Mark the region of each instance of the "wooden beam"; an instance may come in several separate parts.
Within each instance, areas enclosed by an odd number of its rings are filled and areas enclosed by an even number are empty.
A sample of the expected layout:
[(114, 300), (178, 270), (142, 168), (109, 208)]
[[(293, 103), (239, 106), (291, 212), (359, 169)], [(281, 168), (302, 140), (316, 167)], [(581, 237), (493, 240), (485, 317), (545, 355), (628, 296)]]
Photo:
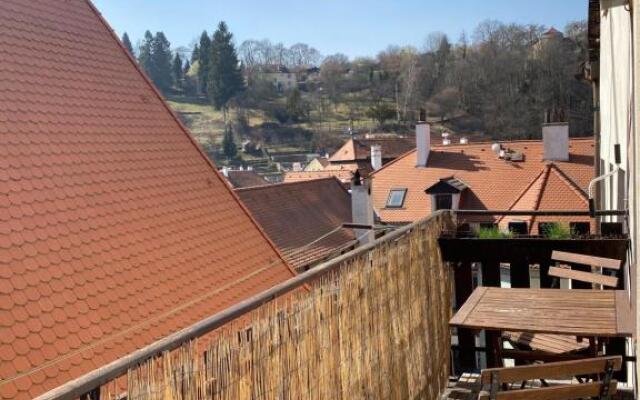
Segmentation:
[(504, 368), (486, 369), (481, 372), (481, 384), (491, 384), (491, 378), (493, 371), (498, 373), (499, 383), (512, 383), (535, 379), (560, 379), (583, 375), (595, 374), (604, 372), (608, 361), (611, 360), (615, 371), (621, 370), (622, 362), (622, 356), (616, 356), (612, 357), (602, 357), (578, 360), (565, 361), (550, 363)]
[(550, 267), (548, 275), (560, 278), (564, 278), (573, 280), (577, 280), (594, 284), (604, 285), (604, 286), (616, 288), (618, 284), (618, 278), (611, 276), (576, 270), (572, 270), (569, 266), (565, 267)]
[(623, 261), (615, 259), (600, 257), (582, 254), (573, 253), (554, 250), (551, 257), (554, 260), (568, 263), (588, 265), (594, 267), (601, 267), (611, 269), (619, 270)]

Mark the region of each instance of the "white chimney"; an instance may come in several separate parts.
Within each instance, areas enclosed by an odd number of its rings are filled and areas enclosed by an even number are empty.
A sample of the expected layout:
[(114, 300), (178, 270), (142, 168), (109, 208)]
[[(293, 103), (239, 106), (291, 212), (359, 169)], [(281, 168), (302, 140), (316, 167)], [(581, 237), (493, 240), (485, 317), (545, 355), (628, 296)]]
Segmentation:
[(223, 166), (222, 171), (223, 176), (227, 177), (228, 179), (229, 175), (229, 170), (227, 166)]
[(468, 144), (468, 138), (466, 137), (461, 137), (459, 141), (460, 143), (460, 144), (464, 145)]
[(430, 149), (430, 125), (425, 122), (418, 122), (416, 125), (416, 136), (417, 158), (417, 167), (426, 167), (427, 165)]
[(546, 123), (542, 125), (543, 146), (544, 148), (543, 159), (550, 161), (569, 161), (569, 124), (566, 122), (554, 122), (552, 123)]
[[(374, 215), (371, 194), (370, 181), (367, 179), (360, 181), (359, 175), (352, 181), (351, 188), (352, 220), (355, 224), (374, 226)], [(373, 229), (354, 229), (354, 233), (360, 244), (366, 244), (371, 242), (375, 239)]]
[(381, 168), (382, 166), (382, 150), (380, 145), (372, 145), (370, 149), (371, 163), (373, 170), (377, 170)]
[(442, 145), (445, 146), (447, 146), (451, 144), (451, 140), (447, 138), (444, 138), (442, 141)]

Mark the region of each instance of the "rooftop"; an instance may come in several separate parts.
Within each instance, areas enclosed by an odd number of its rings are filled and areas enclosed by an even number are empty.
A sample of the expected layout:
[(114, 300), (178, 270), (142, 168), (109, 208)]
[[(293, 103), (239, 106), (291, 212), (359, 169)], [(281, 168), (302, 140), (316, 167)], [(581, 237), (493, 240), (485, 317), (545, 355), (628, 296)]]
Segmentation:
[[(374, 207), (384, 222), (410, 222), (426, 216), (432, 212), (430, 196), (424, 190), (445, 178), (455, 178), (464, 182), (469, 187), (462, 195), (460, 209), (503, 210), (524, 206), (517, 201), (526, 202), (529, 207), (538, 200), (545, 208), (554, 207), (561, 209), (587, 209), (584, 192), (593, 176), (594, 142), (592, 138), (572, 138), (569, 145), (570, 161), (543, 161), (543, 141), (515, 141), (501, 143), (504, 147), (524, 154), (524, 161), (507, 161), (499, 158), (491, 149), (491, 143), (474, 143), (462, 145), (432, 146), (426, 169), (416, 167), (416, 150), (411, 150), (372, 174), (372, 192)], [(393, 189), (407, 189), (406, 199), (402, 208), (385, 208), (389, 193)], [(548, 167), (554, 174), (542, 174)], [(534, 190), (545, 186), (550, 190)]]
[(282, 258), (140, 70), (88, 0), (42, 1), (7, 0), (0, 2), (0, 55), (0, 217), (0, 397), (4, 399), (29, 399), (118, 358), (295, 275)]
[(352, 221), (350, 196), (341, 183), (333, 177), (314, 180), (277, 184), (266, 186), (238, 189), (237, 194), (267, 234), (275, 243), (288, 261), (297, 269), (317, 262), (354, 246), (356, 237), (351, 229), (340, 228), (343, 223)]

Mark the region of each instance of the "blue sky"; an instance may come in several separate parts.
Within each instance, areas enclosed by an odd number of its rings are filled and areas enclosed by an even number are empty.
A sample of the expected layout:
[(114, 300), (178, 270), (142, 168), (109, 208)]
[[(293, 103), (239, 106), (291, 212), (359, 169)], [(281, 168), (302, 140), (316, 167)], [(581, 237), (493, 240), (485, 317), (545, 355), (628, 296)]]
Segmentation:
[(477, 23), (487, 19), (496, 19), (504, 22), (535, 23), (563, 29), (567, 22), (587, 18), (587, 0), (325, 0), (314, 1), (300, 0), (259, 1), (229, 0), (94, 0), (95, 4), (118, 33), (128, 32), (134, 44), (141, 38), (145, 30), (164, 31), (173, 47), (190, 45), (206, 28), (210, 33), (220, 20), (226, 20), (238, 43), (246, 39), (269, 39), (273, 42), (282, 42), (288, 46), (297, 42), (304, 42), (317, 48), (324, 55), (340, 52), (351, 56), (374, 56), (390, 44), (422, 46), (429, 32), (443, 31), (455, 42), (464, 29), (470, 37)]

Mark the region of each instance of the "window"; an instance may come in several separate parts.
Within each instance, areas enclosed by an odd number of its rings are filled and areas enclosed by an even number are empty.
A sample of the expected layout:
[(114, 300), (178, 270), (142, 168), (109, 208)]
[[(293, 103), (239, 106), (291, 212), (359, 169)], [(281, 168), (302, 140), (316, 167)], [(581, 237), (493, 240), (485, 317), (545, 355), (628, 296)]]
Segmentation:
[(407, 189), (392, 189), (389, 194), (386, 205), (387, 208), (400, 208), (403, 206), (407, 191)]
[(436, 195), (435, 196), (435, 201), (436, 205), (435, 210), (448, 210), (452, 209), (452, 195), (450, 194), (438, 194)]

